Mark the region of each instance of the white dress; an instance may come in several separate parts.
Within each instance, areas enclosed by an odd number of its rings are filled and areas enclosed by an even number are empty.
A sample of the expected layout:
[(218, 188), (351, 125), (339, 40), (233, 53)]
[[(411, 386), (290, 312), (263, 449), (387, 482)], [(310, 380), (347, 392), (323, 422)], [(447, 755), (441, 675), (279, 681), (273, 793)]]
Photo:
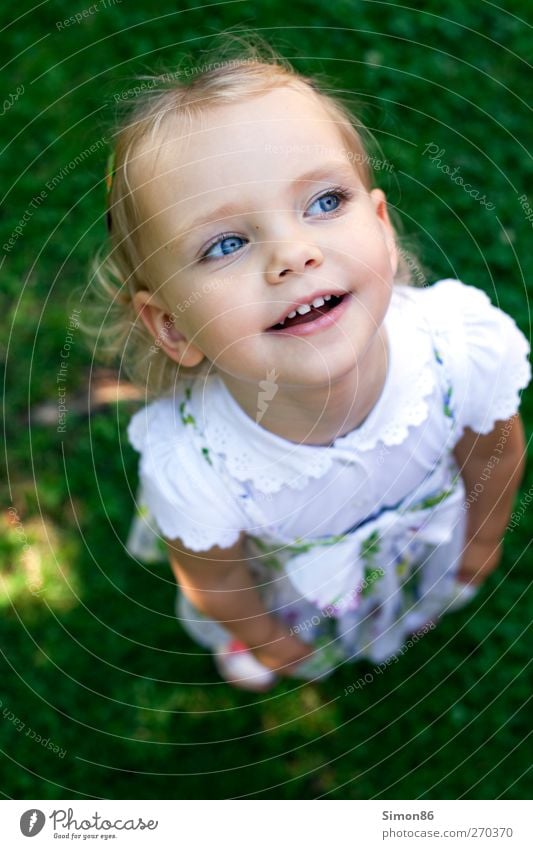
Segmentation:
[[(364, 657), (380, 663), (398, 653), (412, 633), (424, 633), (452, 604), (463, 545), (469, 502), (452, 453), (466, 426), (483, 435), (518, 411), (521, 390), (530, 383), (529, 345), (511, 317), (494, 306), (483, 291), (448, 278), (423, 289), (396, 285), (385, 322), (389, 343), (388, 373), (381, 397), (362, 424), (327, 447), (294, 443), (267, 431), (240, 408), (216, 373), (180, 384), (173, 395), (148, 405), (133, 416), (128, 428), (129, 441), (140, 454), (138, 508), (126, 546), (131, 556), (153, 560), (162, 536), (179, 539), (194, 552), (233, 545), (244, 531), (247, 558), (264, 605), (316, 650), (311, 667), (303, 667), (302, 677), (329, 674), (340, 662)], [(181, 595), (177, 612), (185, 630), (202, 646), (215, 649), (231, 639), (224, 627), (200, 613)]]

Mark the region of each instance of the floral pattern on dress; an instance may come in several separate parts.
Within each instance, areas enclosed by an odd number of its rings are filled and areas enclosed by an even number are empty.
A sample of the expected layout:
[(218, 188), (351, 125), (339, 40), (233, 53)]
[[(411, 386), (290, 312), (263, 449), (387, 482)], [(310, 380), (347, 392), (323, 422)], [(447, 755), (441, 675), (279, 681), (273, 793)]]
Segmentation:
[[(414, 631), (425, 623), (435, 621), (446, 609), (455, 586), (454, 573), (449, 564), (459, 562), (458, 554), (462, 541), (458, 533), (448, 540), (446, 527), (438, 522), (439, 511), (447, 506), (457, 514), (464, 497), (460, 476), (445, 452), (424, 483), (436, 479), (446, 482), (419, 498), (413, 492), (399, 504), (381, 510), (345, 533), (325, 535), (313, 539), (298, 537), (289, 540), (277, 539), (275, 529), (261, 535), (246, 534), (246, 542), (250, 568), (266, 609), (283, 620), (292, 633), (314, 646), (315, 652), (309, 660), (299, 666), (293, 677), (307, 680), (326, 677), (344, 661), (365, 658), (379, 662), (394, 655)], [(217, 649), (224, 640), (231, 641), (231, 634), (218, 623), (200, 614), (180, 594), (179, 615), (186, 631), (202, 645)], [(453, 390), (440, 349), (433, 344), (433, 356), (440, 370), (442, 409), (451, 435), (456, 427)], [(190, 408), (191, 392), (188, 386), (179, 407), (182, 423), (197, 432), (199, 451), (212, 466), (217, 459), (215, 451), (212, 458)], [(332, 573), (331, 566), (339, 552), (343, 552), (344, 573)], [(238, 494), (244, 509), (251, 499), (243, 483)]]

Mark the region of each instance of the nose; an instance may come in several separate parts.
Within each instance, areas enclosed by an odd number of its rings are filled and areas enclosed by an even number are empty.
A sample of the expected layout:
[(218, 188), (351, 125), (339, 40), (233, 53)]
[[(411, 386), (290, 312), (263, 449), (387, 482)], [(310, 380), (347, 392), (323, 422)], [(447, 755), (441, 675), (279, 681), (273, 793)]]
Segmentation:
[(319, 247), (315, 244), (301, 241), (277, 241), (271, 255), (268, 269), (266, 273), (266, 278), (269, 283), (275, 284), (284, 280), (290, 274), (301, 274), (306, 270), (315, 267), (319, 267), (323, 261), (323, 255)]

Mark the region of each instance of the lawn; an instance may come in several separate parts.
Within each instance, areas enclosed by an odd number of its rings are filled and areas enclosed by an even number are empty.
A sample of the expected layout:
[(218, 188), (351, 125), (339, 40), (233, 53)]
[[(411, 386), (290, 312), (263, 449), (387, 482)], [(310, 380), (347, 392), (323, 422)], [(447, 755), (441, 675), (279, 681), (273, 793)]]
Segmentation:
[[(171, 70), (186, 51), (197, 65), (216, 32), (228, 27), (256, 28), (302, 71), (327, 75), (333, 88), (351, 96), (377, 141), (376, 154), (393, 167), (376, 171), (375, 179), (401, 211), (405, 232), (422, 257), (427, 281), (453, 275), (486, 291), (530, 337), (530, 222), (524, 194), (532, 172), (527, 158), (530, 32), (519, 0), (511, 0), (501, 9), (492, 3), (422, 2), (414, 9), (395, 3), (335, 0), (331, 3), (296, 2), (109, 2), (88, 6), (21, 2), (2, 7), (2, 237), (0, 314), (4, 384), (5, 442), (0, 544), (2, 793), (9, 798), (385, 798), (529, 798), (532, 792), (527, 741), (531, 725), (528, 627), (531, 617), (529, 586), (532, 474), (529, 464), (515, 508), (520, 519), (506, 538), (503, 564), (470, 607), (450, 616), (378, 676), (369, 664), (346, 665), (321, 685), (286, 682), (264, 697), (235, 691), (219, 681), (209, 658), (184, 635), (173, 615), (175, 588), (165, 565), (140, 566), (123, 550), (134, 503), (138, 459), (124, 434), (139, 401), (103, 402), (86, 415), (84, 398), (96, 367), (72, 311), (83, 308), (89, 258), (105, 237), (103, 177), (118, 96), (148, 70)], [(59, 387), (66, 390), (64, 429), (47, 411), (57, 409)], [(532, 399), (524, 396), (521, 408), (528, 436), (533, 418)], [(455, 168), (475, 190), (471, 195), (449, 175)]]

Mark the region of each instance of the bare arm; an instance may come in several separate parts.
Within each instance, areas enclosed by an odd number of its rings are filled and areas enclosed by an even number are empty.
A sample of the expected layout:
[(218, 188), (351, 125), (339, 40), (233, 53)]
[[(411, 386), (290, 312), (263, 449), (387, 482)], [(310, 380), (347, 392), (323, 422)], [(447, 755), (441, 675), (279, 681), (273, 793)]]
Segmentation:
[(266, 611), (252, 579), (245, 556), (241, 537), (235, 545), (229, 548), (214, 547), (205, 552), (194, 552), (184, 547), (180, 540), (167, 541), (170, 562), (177, 581), (183, 593), (195, 608), (205, 615), (219, 622), (238, 639), (243, 641), (263, 664), (282, 674), (312, 653), (309, 647), (296, 636), (291, 634), (279, 619)]
[(466, 583), (480, 584), (497, 566), (501, 557), (503, 536), (508, 523), (515, 496), (523, 475), (526, 453), (523, 425), (520, 416), (517, 414), (506, 421), (498, 421), (490, 434), (480, 435), (467, 428), (462, 438), (455, 447), (454, 454), (464, 481), (468, 513), (466, 535), (466, 544), (458, 579)]

